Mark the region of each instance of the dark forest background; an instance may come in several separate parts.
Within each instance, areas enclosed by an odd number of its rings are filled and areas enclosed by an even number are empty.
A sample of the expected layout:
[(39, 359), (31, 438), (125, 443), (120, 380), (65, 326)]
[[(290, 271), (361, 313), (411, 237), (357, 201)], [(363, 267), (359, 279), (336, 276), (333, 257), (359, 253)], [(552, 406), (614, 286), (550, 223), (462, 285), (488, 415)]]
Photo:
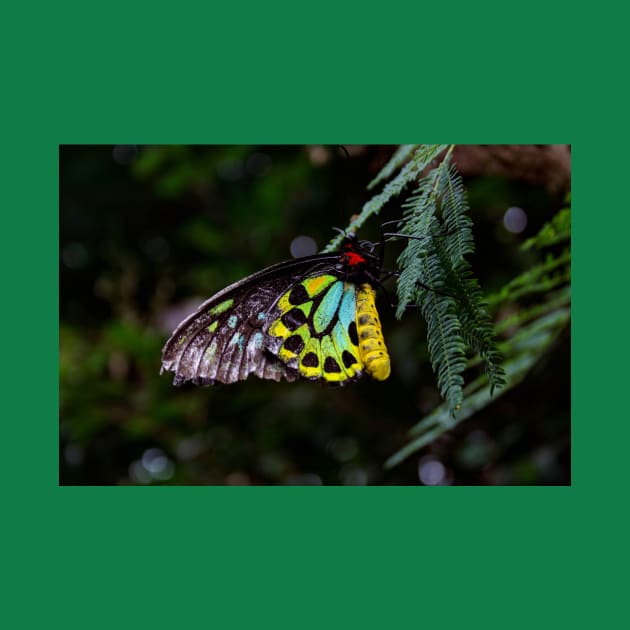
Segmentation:
[[(406, 431), (441, 401), (427, 355), (424, 322), (412, 311), (398, 322), (384, 299), (378, 306), (392, 360), (392, 376), (384, 384), (365, 380), (339, 389), (308, 382), (288, 383), (263, 382), (253, 377), (242, 383), (210, 388), (172, 387), (170, 375), (159, 375), (161, 347), (179, 321), (220, 288), (276, 262), (321, 249), (333, 235), (332, 226), (342, 228), (370, 197), (365, 187), (393, 154), (396, 146), (61, 146), (60, 153), (60, 484), (456, 484), (570, 484), (570, 338), (568, 329), (520, 385), (392, 470), (385, 470), (382, 463), (406, 442)], [(565, 145), (457, 146), (454, 160), (466, 180), (477, 250), (470, 262), (485, 291), (491, 293), (532, 264), (534, 254), (522, 252), (518, 246), (533, 235), (565, 204), (570, 188), (570, 149)], [(399, 218), (402, 199), (395, 199), (380, 214), (383, 221)], [(372, 221), (359, 237), (378, 240), (380, 221)], [(400, 246), (392, 243), (387, 252), (387, 267), (393, 268)]]

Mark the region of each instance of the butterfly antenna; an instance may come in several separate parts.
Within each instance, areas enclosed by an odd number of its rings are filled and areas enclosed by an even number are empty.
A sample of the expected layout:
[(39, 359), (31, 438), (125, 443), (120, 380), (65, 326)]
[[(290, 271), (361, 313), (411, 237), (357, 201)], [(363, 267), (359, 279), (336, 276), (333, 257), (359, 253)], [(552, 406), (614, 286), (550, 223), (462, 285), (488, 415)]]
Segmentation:
[(379, 251), (379, 267), (382, 269), (384, 263), (384, 259), (385, 245), (388, 237), (395, 236), (406, 236), (401, 234), (392, 232), (385, 232), (385, 226), (398, 225), (409, 220), (407, 217), (399, 219), (387, 221), (381, 224), (380, 229), (380, 239), (378, 244), (380, 248)]
[[(408, 221), (412, 218), (410, 217), (387, 221), (381, 224), (381, 244), (389, 237), (398, 238), (402, 238), (410, 240), (423, 240), (429, 236), (416, 237), (398, 232), (385, 232), (384, 227), (392, 225), (399, 225)], [(433, 234), (430, 236), (437, 237), (445, 237), (457, 233), (458, 229), (446, 230), (448, 231)]]

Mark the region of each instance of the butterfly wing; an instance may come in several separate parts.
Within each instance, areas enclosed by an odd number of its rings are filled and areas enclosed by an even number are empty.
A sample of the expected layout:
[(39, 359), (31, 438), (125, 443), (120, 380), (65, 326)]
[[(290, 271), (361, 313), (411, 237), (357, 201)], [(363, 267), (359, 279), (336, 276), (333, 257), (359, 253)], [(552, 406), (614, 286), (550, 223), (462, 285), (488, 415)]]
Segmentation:
[(269, 351), (279, 358), (287, 367), (305, 378), (340, 384), (356, 379), (361, 375), (364, 365), (360, 355), (356, 321), (357, 301), (357, 288), (355, 284), (345, 281), (330, 273), (318, 273), (295, 283), (277, 301), (272, 309), (266, 345)]
[(230, 383), (246, 379), (251, 373), (265, 379), (293, 381), (300, 377), (300, 372), (285, 361), (279, 358), (274, 350), (276, 344), (270, 339), (267, 331), (279, 314), (276, 304), (297, 283), (308, 276), (319, 273), (322, 268), (332, 269), (337, 259), (337, 255), (328, 254), (302, 258), (272, 266), (227, 287), (202, 304), (199, 309), (180, 324), (166, 343), (162, 352), (162, 372), (169, 371), (175, 373), (174, 384), (179, 385), (188, 381), (202, 386), (217, 382)]
[(179, 325), (162, 350), (162, 371), (174, 371), (176, 385), (189, 381), (198, 384), (230, 383), (246, 379), (251, 373), (266, 379), (293, 381), (302, 378), (330, 383), (342, 384), (357, 379), (365, 370), (378, 381), (389, 377), (389, 362), (374, 302), (374, 291), (369, 284), (349, 281), (346, 268), (338, 266), (338, 253), (312, 256), (275, 265), (236, 283), (219, 292)]

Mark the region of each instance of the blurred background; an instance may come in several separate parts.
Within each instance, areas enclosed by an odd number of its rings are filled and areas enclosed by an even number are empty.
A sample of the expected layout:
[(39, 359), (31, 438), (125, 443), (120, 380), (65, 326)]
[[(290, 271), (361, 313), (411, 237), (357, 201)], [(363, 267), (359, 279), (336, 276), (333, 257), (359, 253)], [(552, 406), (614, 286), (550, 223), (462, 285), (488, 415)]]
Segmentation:
[[(570, 340), (568, 328), (519, 386), (391, 470), (384, 470), (383, 462), (406, 442), (406, 431), (441, 402), (426, 350), (426, 328), (419, 314), (410, 312), (399, 322), (383, 299), (378, 307), (392, 361), (392, 376), (380, 384), (367, 379), (338, 389), (310, 382), (278, 383), (251, 378), (244, 382), (210, 388), (172, 387), (172, 374), (159, 375), (161, 347), (177, 324), (207, 298), (225, 286), (273, 263), (321, 250), (333, 236), (332, 226), (343, 228), (372, 195), (365, 187), (396, 150), (396, 146), (102, 146), (60, 146), (60, 483), (71, 485), (151, 484), (304, 485), (425, 485), (570, 484)], [(477, 249), (470, 262), (486, 293), (492, 292), (533, 264), (536, 254), (519, 251), (520, 244), (533, 235), (564, 205), (570, 188), (570, 148), (566, 145), (457, 146), (454, 159), (467, 185)], [(401, 217), (401, 198), (393, 200), (360, 234), (360, 238), (378, 240), (380, 222)], [(401, 245), (392, 243), (387, 252), (387, 266), (392, 270)], [(387, 285), (394, 301), (395, 286)]]

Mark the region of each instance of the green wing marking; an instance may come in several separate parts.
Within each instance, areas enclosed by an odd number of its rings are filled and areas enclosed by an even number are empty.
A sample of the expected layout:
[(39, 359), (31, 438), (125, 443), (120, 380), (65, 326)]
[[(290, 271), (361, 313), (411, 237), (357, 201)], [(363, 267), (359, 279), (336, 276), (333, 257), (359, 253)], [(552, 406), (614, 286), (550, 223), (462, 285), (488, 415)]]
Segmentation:
[(356, 328), (356, 288), (354, 284), (343, 281), (332, 275), (324, 274), (305, 279), (283, 294), (277, 302), (273, 314), (274, 318), (268, 329), (271, 351), (290, 368), (297, 371), (302, 377), (334, 383), (342, 383), (359, 378), (364, 366), (360, 358)]

